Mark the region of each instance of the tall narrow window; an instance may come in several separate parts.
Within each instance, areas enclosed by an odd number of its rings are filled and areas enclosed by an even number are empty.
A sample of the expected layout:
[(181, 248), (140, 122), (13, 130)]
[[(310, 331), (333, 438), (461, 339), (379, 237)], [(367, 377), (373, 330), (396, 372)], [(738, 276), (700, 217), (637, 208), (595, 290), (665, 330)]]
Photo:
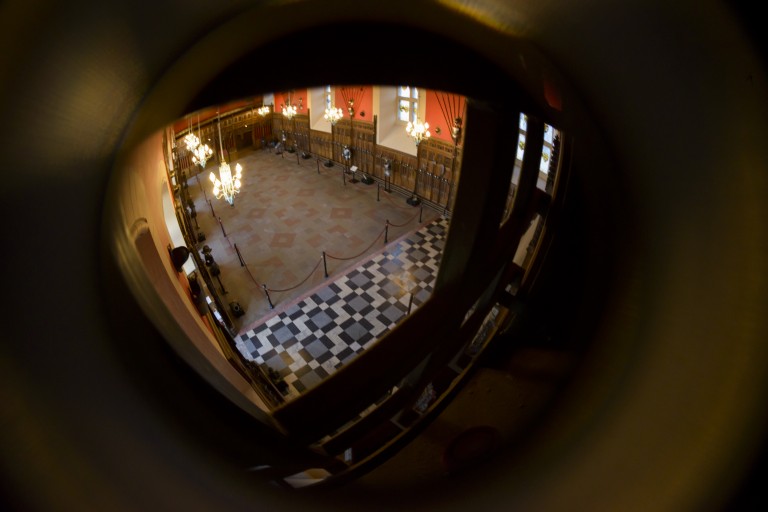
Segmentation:
[(397, 89), (397, 119), (402, 122), (414, 122), (416, 119), (418, 111), (418, 88), (409, 86), (399, 86)]
[(333, 104), (332, 97), (333, 93), (332, 90), (331, 85), (326, 85), (324, 91), (325, 109), (330, 109)]

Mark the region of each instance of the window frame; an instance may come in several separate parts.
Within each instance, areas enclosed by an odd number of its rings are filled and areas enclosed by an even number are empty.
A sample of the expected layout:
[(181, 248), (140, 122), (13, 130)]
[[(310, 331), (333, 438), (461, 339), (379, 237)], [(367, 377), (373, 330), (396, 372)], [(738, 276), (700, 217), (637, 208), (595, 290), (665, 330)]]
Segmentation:
[[(419, 89), (417, 87), (405, 85), (396, 85), (395, 110), (396, 122), (405, 125), (409, 122), (415, 122), (418, 117), (418, 112), (420, 97)], [(401, 102), (408, 102), (408, 109), (407, 119), (401, 119)], [(403, 88), (408, 88), (408, 96), (404, 96), (402, 93)]]

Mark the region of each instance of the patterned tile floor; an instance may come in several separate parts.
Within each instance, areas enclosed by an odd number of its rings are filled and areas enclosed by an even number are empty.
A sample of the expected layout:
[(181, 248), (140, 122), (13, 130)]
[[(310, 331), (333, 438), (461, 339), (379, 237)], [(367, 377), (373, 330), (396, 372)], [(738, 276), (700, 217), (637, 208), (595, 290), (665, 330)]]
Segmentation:
[[(236, 197), (234, 207), (211, 197), (208, 176), (215, 163), (209, 163), (207, 169), (190, 179), (188, 189), (197, 213), (196, 220), (214, 259), (221, 269), (222, 299), (227, 302), (238, 301), (245, 315), (235, 319), (237, 333), (243, 333), (326, 281), (320, 262), (323, 250), (344, 260), (327, 258), (328, 274), (333, 278), (383, 249), (385, 221), (389, 220), (388, 240), (392, 241), (438, 218), (439, 213), (427, 207), (421, 209), (405, 204), (406, 197), (377, 190), (377, 186), (342, 181), (342, 167), (338, 164), (329, 169), (312, 159), (305, 160), (257, 150), (232, 155), (230, 164), (241, 163), (244, 168), (243, 191)], [(263, 289), (264, 283), (271, 291), (270, 296), (275, 309), (270, 308)], [(248, 267), (240, 266), (238, 251)]]
[[(277, 155), (270, 151), (252, 150), (230, 155), (230, 164), (241, 163), (244, 168), (244, 186), (233, 207), (211, 196), (208, 175), (216, 162), (188, 180), (188, 191), (196, 207), (195, 228), (205, 235), (205, 243), (222, 272), (216, 288), (225, 304), (236, 300), (245, 312), (242, 317), (234, 318), (238, 345), (244, 356), (277, 370), (289, 385), (289, 399), (311, 387), (391, 329), (407, 312), (411, 288), (414, 294), (412, 309), (423, 303), (431, 292), (448, 223), (435, 210), (407, 205), (406, 197), (377, 190), (377, 186), (344, 181), (340, 164), (328, 169), (314, 159), (305, 160), (287, 154)], [(323, 275), (322, 252), (327, 251), (328, 279)], [(275, 308), (270, 308), (262, 286), (266, 284)], [(383, 237), (385, 222), (389, 220), (388, 245)], [(240, 266), (238, 250), (247, 266)]]
[(386, 249), (330, 283), (323, 286), (263, 323), (245, 332), (236, 339), (237, 346), (244, 356), (279, 372), (289, 387), (287, 398), (294, 397), (318, 383), (383, 336), (408, 314), (409, 303), (412, 311), (427, 300), (431, 294), (438, 269), (448, 223), (446, 219), (437, 219), (411, 234), (391, 244)]

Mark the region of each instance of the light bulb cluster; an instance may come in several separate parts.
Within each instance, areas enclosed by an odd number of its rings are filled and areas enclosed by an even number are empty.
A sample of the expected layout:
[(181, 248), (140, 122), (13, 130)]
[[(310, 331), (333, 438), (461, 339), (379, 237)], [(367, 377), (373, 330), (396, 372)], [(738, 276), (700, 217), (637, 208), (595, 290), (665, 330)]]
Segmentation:
[(341, 108), (330, 107), (325, 109), (324, 119), (334, 125), (342, 118), (343, 112)]
[(201, 168), (204, 168), (209, 158), (212, 156), (213, 152), (211, 148), (206, 144), (200, 144), (192, 151), (193, 155), (192, 158), (193, 164), (200, 165)]
[(282, 112), (284, 116), (290, 120), (291, 119), (297, 114), (297, 108), (295, 105), (291, 105), (285, 106), (285, 104), (282, 108)]
[(211, 171), (210, 179), (214, 186), (213, 191), (214, 196), (218, 199), (224, 197), (230, 205), (234, 206), (234, 196), (241, 191), (242, 167), (238, 162), (235, 167), (235, 173), (233, 177), (229, 164), (223, 160), (219, 167), (219, 173), (220, 179), (216, 177), (215, 173)]
[(429, 130), (429, 123), (427, 122), (422, 123), (417, 119), (413, 122), (408, 122), (406, 128), (406, 133), (414, 139), (416, 146), (418, 146), (422, 141), (431, 137), (431, 134)]
[(257, 109), (257, 113), (263, 117), (270, 113), (270, 107), (267, 105), (265, 105)]
[(197, 136), (190, 132), (185, 136), (183, 140), (186, 146), (187, 150), (191, 152), (195, 150), (200, 144), (200, 140)]

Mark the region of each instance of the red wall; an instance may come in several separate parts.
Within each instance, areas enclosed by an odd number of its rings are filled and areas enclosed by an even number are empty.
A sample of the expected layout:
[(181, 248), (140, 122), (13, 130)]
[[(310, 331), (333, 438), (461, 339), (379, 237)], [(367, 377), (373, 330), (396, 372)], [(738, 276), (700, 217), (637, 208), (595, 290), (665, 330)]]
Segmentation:
[[(297, 107), (297, 113), (307, 115), (307, 102), (308, 92), (306, 88), (303, 89), (293, 89), (290, 93), (290, 102)], [(282, 105), (289, 105), (289, 91), (279, 92), (274, 93), (274, 98), (275, 102), (274, 107), (274, 112), (277, 114), (282, 114)], [(302, 108), (299, 108), (299, 101), (301, 97), (302, 103)]]
[[(452, 119), (450, 124), (447, 124), (439, 103), (440, 101), (447, 105), (447, 109), (455, 109), (458, 104), (458, 115), (463, 118), (465, 107), (465, 97), (451, 93), (450, 94), (428, 90), (426, 96), (426, 120), (429, 124), (432, 137), (451, 142), (451, 133)], [(435, 132), (438, 126), (440, 129), (440, 133)]]
[[(438, 102), (438, 93), (442, 101), (444, 94), (429, 90), (426, 96), (426, 120), (429, 124), (432, 137), (451, 142), (450, 125), (447, 125)], [(358, 88), (353, 96), (363, 96), (355, 103), (355, 120), (373, 122), (373, 86), (357, 86), (344, 86), (350, 88)], [(258, 107), (263, 104), (263, 97), (258, 97), (233, 102), (221, 107), (221, 113), (249, 106)], [(298, 110), (298, 114), (306, 114), (308, 91), (305, 87), (304, 89), (294, 89), (291, 94), (291, 101), (298, 107), (300, 97), (302, 100), (303, 109)], [(335, 86), (335, 106), (342, 108), (345, 118), (349, 118), (347, 107), (341, 92), (342, 86)], [(275, 103), (274, 107), (277, 114), (281, 114), (281, 104), (287, 104), (288, 91), (274, 93)], [(189, 118), (185, 117), (176, 121), (173, 126), (174, 132), (177, 133), (187, 128), (189, 123)], [(216, 107), (200, 112), (200, 119), (201, 123), (216, 116)], [(464, 96), (451, 95), (458, 100), (460, 115), (464, 115), (465, 100)], [(192, 125), (197, 126), (197, 113), (192, 116)], [(440, 127), (441, 133), (436, 133), (435, 127)], [(366, 116), (360, 116), (363, 111)]]
[[(354, 108), (356, 121), (362, 121), (373, 122), (373, 86), (364, 86), (356, 85), (354, 86), (334, 86), (335, 94), (334, 106), (341, 108), (343, 111), (343, 117), (348, 119), (349, 117), (346, 103), (342, 94), (342, 87), (350, 91), (349, 96), (354, 97), (355, 101)], [(361, 115), (363, 112), (365, 115)]]

